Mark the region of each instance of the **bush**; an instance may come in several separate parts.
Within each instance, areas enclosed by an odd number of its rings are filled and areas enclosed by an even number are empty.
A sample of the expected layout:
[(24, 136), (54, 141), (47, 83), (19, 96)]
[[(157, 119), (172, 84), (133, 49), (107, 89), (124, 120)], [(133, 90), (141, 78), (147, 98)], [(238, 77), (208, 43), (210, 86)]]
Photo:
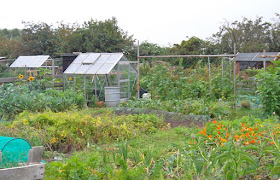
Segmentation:
[(279, 60), (277, 61), (272, 61), (273, 65), (273, 66), (267, 68), (267, 70), (265, 74), (262, 70), (257, 76), (258, 89), (257, 92), (262, 103), (264, 108), (265, 112), (271, 115), (274, 111), (277, 115), (280, 115), (280, 75), (279, 77), (280, 71), (280, 62)]
[(108, 111), (102, 111), (103, 115), (98, 112), (98, 116), (88, 110), (82, 111), (60, 112), (56, 113), (51, 111), (43, 113), (29, 113), (25, 111), (18, 116), (10, 127), (10, 132), (15, 132), (14, 136), (20, 136), (25, 138), (32, 142), (35, 139), (38, 144), (38, 140), (49, 150), (57, 150), (63, 145), (68, 150), (72, 148), (79, 150), (84, 148), (88, 143), (93, 144), (101, 142), (106, 142), (114, 140), (118, 141), (128, 139), (140, 134), (149, 134), (154, 133), (157, 128), (167, 128), (163, 120), (155, 115), (136, 115), (118, 116)]

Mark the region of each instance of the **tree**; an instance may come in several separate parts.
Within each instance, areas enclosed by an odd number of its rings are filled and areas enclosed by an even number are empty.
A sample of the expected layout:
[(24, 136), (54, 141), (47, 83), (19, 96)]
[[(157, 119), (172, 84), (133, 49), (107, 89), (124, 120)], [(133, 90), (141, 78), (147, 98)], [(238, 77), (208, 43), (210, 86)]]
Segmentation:
[(22, 40), (21, 47), (23, 55), (36, 55), (45, 54), (49, 55), (54, 56), (56, 52), (56, 46), (57, 38), (55, 34), (55, 32), (52, 26), (45, 23), (41, 23), (35, 24), (32, 22), (23, 22), (25, 26), (23, 30), (22, 31), (22, 37), (21, 35)]
[(118, 27), (116, 18), (112, 18), (104, 21), (100, 21), (92, 20), (84, 23), (82, 28), (78, 28), (73, 34), (71, 39), (72, 47), (72, 51), (89, 52), (129, 52), (133, 45), (134, 40), (132, 36), (130, 36), (119, 27)]
[[(227, 21), (220, 27), (220, 31), (213, 35), (212, 40), (219, 48), (221, 53), (233, 53), (234, 49), (234, 44), (236, 44), (236, 48), (237, 52), (262, 52), (263, 50), (270, 51), (279, 51), (279, 19), (276, 23), (264, 22), (262, 17), (259, 17), (254, 20), (252, 20), (245, 18), (241, 21), (235, 21), (231, 23), (227, 22)], [(276, 16), (279, 18), (279, 14)]]

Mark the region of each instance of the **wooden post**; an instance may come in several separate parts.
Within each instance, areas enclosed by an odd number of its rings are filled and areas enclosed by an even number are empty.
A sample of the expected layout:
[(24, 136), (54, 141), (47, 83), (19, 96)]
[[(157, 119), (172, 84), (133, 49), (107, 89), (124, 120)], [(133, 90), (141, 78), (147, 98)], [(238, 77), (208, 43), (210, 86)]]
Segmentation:
[(40, 163), (42, 159), (43, 147), (44, 146), (33, 146), (35, 147), (31, 147), (33, 148), (29, 150), (28, 159), (28, 164)]
[(266, 61), (264, 59), (263, 63), (264, 71), (264, 77), (266, 73)]

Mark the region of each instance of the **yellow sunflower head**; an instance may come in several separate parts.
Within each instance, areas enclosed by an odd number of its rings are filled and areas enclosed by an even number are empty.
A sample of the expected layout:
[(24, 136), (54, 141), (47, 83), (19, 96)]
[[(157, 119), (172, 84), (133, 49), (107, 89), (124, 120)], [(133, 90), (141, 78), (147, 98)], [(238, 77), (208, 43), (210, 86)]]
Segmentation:
[(69, 81), (72, 81), (72, 77), (69, 77)]
[(30, 76), (29, 79), (30, 83), (32, 81), (34, 81), (34, 77)]
[(20, 75), (18, 76), (20, 80), (21, 79), (23, 78), (23, 75)]

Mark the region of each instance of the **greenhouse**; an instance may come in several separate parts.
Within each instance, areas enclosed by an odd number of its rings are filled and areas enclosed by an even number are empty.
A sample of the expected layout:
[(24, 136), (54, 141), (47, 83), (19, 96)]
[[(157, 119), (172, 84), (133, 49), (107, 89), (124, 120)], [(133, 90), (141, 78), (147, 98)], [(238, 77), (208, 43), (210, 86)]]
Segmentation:
[(52, 70), (52, 74), (55, 75), (55, 73), (57, 70), (58, 66), (55, 66), (55, 61), (48, 55), (38, 55), (34, 56), (19, 56), (10, 66), (10, 68), (15, 68), (15, 70), (22, 69), (24, 69), (25, 75), (33, 76), (37, 76), (38, 68), (46, 68)]
[(64, 72), (64, 88), (73, 88), (74, 91), (83, 90), (84, 96), (88, 103), (90, 103), (97, 100), (101, 101), (105, 101), (107, 106), (117, 106), (121, 102), (128, 100), (133, 92), (137, 93), (134, 88), (137, 78), (137, 73), (136, 69), (137, 61), (130, 61), (125, 57), (123, 53), (80, 53), (77, 57)]

